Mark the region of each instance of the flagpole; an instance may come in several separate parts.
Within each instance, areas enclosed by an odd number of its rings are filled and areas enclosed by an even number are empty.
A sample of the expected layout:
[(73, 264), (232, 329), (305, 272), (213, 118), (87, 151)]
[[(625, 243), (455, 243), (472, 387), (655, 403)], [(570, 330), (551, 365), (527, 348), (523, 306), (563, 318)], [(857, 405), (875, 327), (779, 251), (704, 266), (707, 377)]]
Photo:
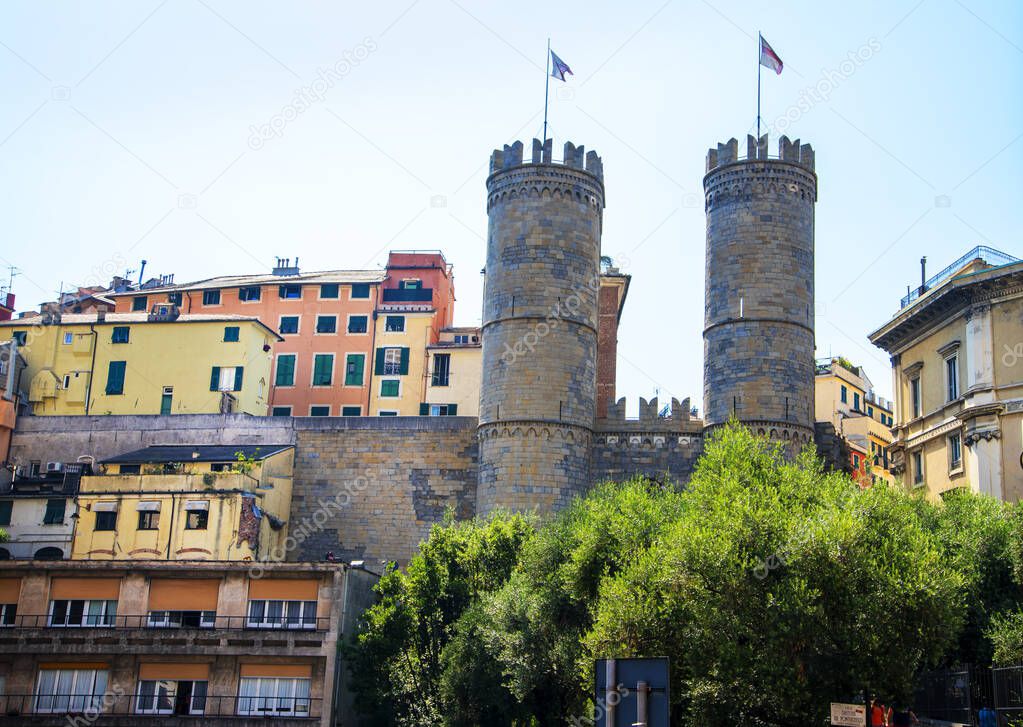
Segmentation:
[(761, 71), (762, 65), (760, 61), (760, 57), (762, 46), (762, 34), (758, 33), (758, 56), (757, 60), (758, 74), (757, 114), (757, 140), (758, 146), (760, 141), (761, 117)]
[(550, 45), (550, 38), (548, 37), (546, 68), (545, 101), (543, 136), (543, 143), (546, 143), (547, 137), (548, 115), (549, 81), (550, 75), (550, 60), (551, 56)]

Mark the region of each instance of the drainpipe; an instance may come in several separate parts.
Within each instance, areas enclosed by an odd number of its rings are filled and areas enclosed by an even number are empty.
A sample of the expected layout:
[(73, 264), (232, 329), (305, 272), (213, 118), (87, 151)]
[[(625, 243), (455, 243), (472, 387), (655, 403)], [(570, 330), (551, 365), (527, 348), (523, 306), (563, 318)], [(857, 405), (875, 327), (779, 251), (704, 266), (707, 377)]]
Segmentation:
[(95, 324), (90, 324), (90, 335), (92, 338), (92, 351), (89, 372), (89, 377), (87, 387), (85, 407), (85, 415), (90, 414), (90, 409), (94, 376), (94, 370), (96, 357), (96, 353), (98, 346), (98, 333), (95, 328)]

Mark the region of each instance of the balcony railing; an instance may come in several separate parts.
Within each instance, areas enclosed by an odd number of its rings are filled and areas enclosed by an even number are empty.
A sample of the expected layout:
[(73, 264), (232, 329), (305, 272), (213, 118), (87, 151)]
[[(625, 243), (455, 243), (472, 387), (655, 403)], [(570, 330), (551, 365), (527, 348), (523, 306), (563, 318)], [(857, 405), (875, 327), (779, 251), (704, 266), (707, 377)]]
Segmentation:
[[(105, 694), (18, 694), (0, 695), (0, 716), (13, 717), (27, 715), (65, 716), (86, 715), (90, 723), (105, 716), (131, 715), (139, 720), (154, 719), (165, 720), (168, 716), (251, 717), (262, 719), (320, 719), (323, 699), (307, 697), (267, 697), (246, 695), (191, 697), (188, 704), (179, 709), (175, 694), (166, 695), (171, 705), (161, 709), (139, 710), (140, 695), (119, 693), (109, 689)], [(153, 694), (141, 695), (143, 700), (153, 700)]]
[(419, 289), (386, 289), (382, 290), (384, 303), (419, 302), (432, 302), (432, 288), (421, 288)]
[(159, 632), (182, 629), (241, 631), (326, 631), (329, 626), (329, 617), (282, 616), (269, 619), (265, 618), (254, 620), (247, 616), (216, 616), (211, 619), (200, 619), (198, 623), (185, 623), (180, 614), (193, 612), (162, 612), (171, 614), (170, 618), (154, 622), (152, 614), (103, 616), (102, 623), (88, 624), (74, 624), (54, 623), (49, 614), (27, 615), (17, 615), (11, 624), (0, 624), (0, 636), (12, 629), (51, 629), (65, 631), (76, 631), (84, 629), (143, 629)]
[(1017, 258), (1002, 252), (986, 246), (977, 246), (941, 271), (927, 280), (922, 287), (911, 290), (909, 294), (900, 300), (900, 309), (907, 306), (926, 292), (945, 282), (968, 263), (975, 259), (979, 259), (992, 266), (999, 266), (1019, 262)]

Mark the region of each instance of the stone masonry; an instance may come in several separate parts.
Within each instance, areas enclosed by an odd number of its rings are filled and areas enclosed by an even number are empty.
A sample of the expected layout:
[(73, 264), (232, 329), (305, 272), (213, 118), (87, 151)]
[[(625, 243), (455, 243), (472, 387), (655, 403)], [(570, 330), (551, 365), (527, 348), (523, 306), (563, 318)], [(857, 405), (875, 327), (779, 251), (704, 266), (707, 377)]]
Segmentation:
[(704, 182), (707, 220), (704, 352), (704, 415), (708, 429), (723, 423), (733, 416), (760, 433), (782, 440), (813, 441), (814, 343), (814, 206), (818, 192), (812, 147), (780, 137), (778, 158), (768, 158), (766, 134), (758, 141), (749, 135), (745, 159), (738, 158), (738, 142), (734, 139), (709, 151)]
[(493, 151), (487, 183), (489, 224), (484, 302), (480, 420), (480, 474), (477, 502), (480, 515), (496, 509), (555, 511), (590, 486), (589, 466), (596, 398), (597, 302), (604, 188), (602, 163), (596, 153), (566, 142), (563, 164), (551, 161), (552, 140), (533, 141), (531, 162), (524, 163), (522, 142)]

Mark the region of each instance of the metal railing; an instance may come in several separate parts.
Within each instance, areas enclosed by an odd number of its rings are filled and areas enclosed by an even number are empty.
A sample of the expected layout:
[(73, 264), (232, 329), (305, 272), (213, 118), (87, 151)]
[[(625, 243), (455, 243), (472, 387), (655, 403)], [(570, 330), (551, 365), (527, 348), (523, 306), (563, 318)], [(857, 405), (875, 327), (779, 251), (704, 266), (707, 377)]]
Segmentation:
[(977, 724), (977, 716), (980, 708), (993, 706), (992, 670), (983, 666), (963, 665), (963, 666), (926, 672), (919, 676), (913, 703), (915, 712), (918, 716), (970, 725)]
[(187, 621), (182, 615), (197, 612), (162, 612), (172, 614), (166, 619), (154, 620), (152, 614), (137, 615), (95, 616), (84, 615), (81, 623), (68, 623), (54, 622), (49, 614), (16, 615), (12, 623), (0, 623), (0, 637), (9, 630), (19, 628), (34, 629), (51, 629), (64, 631), (86, 629), (147, 629), (155, 632), (182, 629), (245, 631), (306, 631), (321, 632), (329, 629), (329, 617), (318, 617), (284, 616), (272, 618), (251, 619), (247, 616), (218, 616), (205, 620), (188, 617)]
[(320, 719), (323, 698), (299, 697), (268, 697), (237, 695), (225, 696), (212, 695), (188, 697), (187, 703), (179, 704), (175, 694), (169, 693), (157, 702), (152, 694), (143, 695), (135, 694), (122, 694), (111, 689), (102, 694), (16, 694), (0, 695), (0, 718), (27, 715), (69, 716), (74, 715), (134, 715), (140, 719), (165, 719), (169, 716), (240, 717), (302, 719)]
[(978, 258), (991, 265), (997, 266), (1019, 262), (1019, 259), (1002, 252), (986, 246), (977, 246), (935, 275), (925, 281), (924, 285), (910, 291), (908, 295), (900, 299), (900, 309), (905, 307), (918, 298), (924, 293), (950, 278), (956, 272), (968, 263)]

